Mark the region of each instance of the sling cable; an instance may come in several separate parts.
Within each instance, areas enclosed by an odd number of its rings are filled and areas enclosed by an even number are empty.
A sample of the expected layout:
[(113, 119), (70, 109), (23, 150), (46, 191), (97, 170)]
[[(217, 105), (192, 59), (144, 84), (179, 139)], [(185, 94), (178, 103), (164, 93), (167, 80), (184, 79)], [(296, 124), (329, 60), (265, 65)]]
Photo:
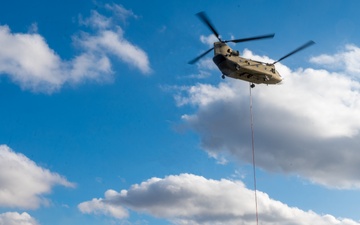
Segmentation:
[(255, 205), (256, 213), (256, 225), (258, 225), (259, 218), (258, 217), (258, 207), (257, 194), (256, 175), (256, 168), (255, 157), (254, 138), (254, 132), (253, 121), (252, 102), (252, 98), (251, 89), (255, 86), (252, 84), (250, 84), (250, 119), (251, 129), (252, 147), (252, 154), (253, 172), (254, 190)]

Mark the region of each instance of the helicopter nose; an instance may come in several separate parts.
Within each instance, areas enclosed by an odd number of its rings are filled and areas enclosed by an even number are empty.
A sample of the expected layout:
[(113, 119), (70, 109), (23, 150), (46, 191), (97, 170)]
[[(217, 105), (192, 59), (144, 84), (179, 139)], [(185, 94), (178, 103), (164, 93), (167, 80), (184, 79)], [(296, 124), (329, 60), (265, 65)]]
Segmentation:
[(226, 61), (226, 57), (224, 55), (220, 54), (217, 55), (213, 57), (213, 61), (218, 67), (222, 62)]

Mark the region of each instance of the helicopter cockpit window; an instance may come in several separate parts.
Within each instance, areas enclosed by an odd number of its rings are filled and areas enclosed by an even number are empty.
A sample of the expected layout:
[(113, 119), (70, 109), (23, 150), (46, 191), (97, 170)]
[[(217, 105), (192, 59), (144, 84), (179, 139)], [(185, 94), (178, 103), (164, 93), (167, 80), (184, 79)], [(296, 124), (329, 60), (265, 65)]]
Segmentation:
[(235, 56), (239, 56), (239, 51), (235, 50), (234, 49), (231, 53), (231, 55)]

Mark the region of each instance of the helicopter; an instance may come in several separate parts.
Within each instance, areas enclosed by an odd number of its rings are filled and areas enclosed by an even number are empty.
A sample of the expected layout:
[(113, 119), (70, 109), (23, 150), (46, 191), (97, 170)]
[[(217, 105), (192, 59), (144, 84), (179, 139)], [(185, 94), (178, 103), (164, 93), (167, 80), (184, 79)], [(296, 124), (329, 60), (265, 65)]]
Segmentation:
[(214, 42), (214, 46), (194, 59), (188, 62), (189, 64), (193, 64), (213, 50), (214, 50), (214, 54), (213, 61), (222, 73), (222, 78), (229, 77), (246, 81), (251, 82), (251, 88), (255, 88), (255, 84), (277, 84), (282, 81), (282, 77), (276, 69), (275, 64), (296, 53), (316, 43), (311, 40), (302, 45), (279, 59), (272, 63), (266, 63), (241, 57), (239, 51), (234, 50), (227, 45), (228, 42), (237, 43), (244, 42), (263, 39), (273, 38), (276, 34), (271, 34), (239, 39), (227, 40), (222, 40), (205, 12), (200, 12), (196, 14), (199, 18), (212, 32), (219, 41)]

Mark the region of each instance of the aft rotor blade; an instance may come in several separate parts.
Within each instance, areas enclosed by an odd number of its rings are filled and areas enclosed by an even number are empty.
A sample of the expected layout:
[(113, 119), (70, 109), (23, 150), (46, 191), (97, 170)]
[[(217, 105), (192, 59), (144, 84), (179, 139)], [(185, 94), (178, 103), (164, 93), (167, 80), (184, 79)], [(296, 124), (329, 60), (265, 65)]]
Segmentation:
[(252, 37), (239, 39), (231, 40), (224, 41), (225, 43), (230, 42), (237, 43), (241, 42), (245, 42), (250, 41), (263, 39), (272, 38), (276, 35), (274, 34), (267, 34), (269, 35), (264, 35)]
[(311, 40), (312, 41), (309, 41), (303, 45), (291, 52), (281, 58), (273, 63), (273, 64), (277, 64), (275, 63), (279, 62), (284, 59), (302, 50), (314, 44), (315, 44), (315, 42)]
[(206, 24), (213, 33), (219, 40), (220, 41), (222, 40), (219, 38), (219, 34), (214, 27), (210, 21), (210, 20), (207, 16), (205, 12), (202, 11), (202, 12), (197, 13), (196, 15), (200, 18), (202, 22)]
[(200, 55), (187, 63), (192, 64), (196, 63), (196, 62), (207, 54), (214, 49), (214, 47), (210, 49)]

